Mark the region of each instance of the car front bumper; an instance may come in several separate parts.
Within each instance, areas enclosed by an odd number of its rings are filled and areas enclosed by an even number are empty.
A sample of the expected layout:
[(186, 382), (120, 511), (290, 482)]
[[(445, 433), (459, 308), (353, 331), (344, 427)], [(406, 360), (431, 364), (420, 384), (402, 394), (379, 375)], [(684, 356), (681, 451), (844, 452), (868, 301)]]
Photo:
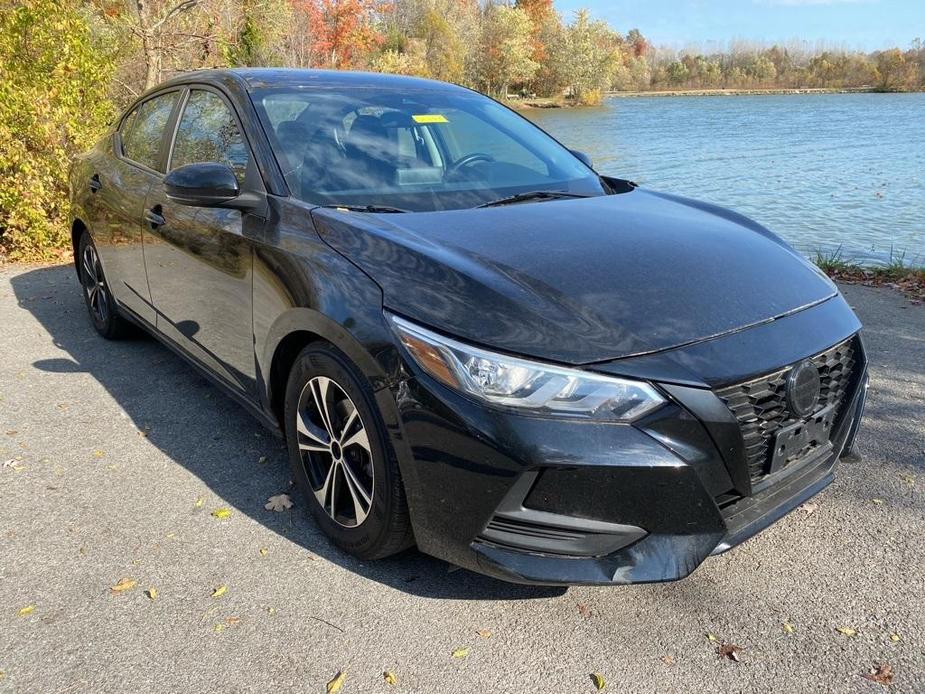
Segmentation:
[[(753, 536), (822, 490), (833, 480), (836, 460), (852, 449), (864, 406), (867, 382), (866, 361), (861, 348), (850, 390), (845, 397), (830, 446), (794, 462), (754, 485), (736, 457), (736, 445), (729, 433), (738, 426), (708, 384), (688, 385), (655, 382), (673, 399), (669, 405), (634, 425), (541, 418), (505, 412), (480, 405), (432, 380), (409, 362), (404, 365), (402, 380), (378, 395), (396, 417), (388, 423), (405, 482), (416, 540), (421, 550), (464, 567), (513, 582), (554, 585), (640, 583), (683, 579), (712, 554), (721, 553)], [(822, 343), (790, 346), (794, 354), (764, 356), (771, 360), (811, 354)], [(839, 324), (841, 330), (860, 327), (846, 319)]]

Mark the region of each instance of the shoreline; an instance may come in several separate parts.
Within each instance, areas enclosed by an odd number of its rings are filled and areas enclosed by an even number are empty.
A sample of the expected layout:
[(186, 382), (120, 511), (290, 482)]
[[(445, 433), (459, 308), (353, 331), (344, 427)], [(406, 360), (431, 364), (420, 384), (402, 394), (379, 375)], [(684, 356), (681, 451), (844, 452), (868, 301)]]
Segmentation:
[[(603, 98), (679, 97), (708, 97), (795, 95), (842, 94), (882, 94), (923, 93), (925, 89), (916, 89), (901, 91), (885, 91), (870, 87), (841, 88), (827, 87), (825, 88), (728, 88), (657, 90), (643, 91), (612, 91), (605, 94)], [(599, 108), (602, 104), (591, 105), (575, 103), (563, 98), (543, 97), (541, 98), (513, 99), (504, 100), (505, 105), (518, 110), (572, 108)]]
[(887, 287), (898, 291), (914, 304), (922, 304), (925, 300), (925, 267), (906, 264), (902, 257), (892, 258), (886, 265), (864, 265), (842, 259), (840, 250), (830, 253), (817, 252), (809, 260), (834, 281), (876, 287)]
[(696, 96), (726, 96), (783, 95), (842, 94), (873, 93), (902, 93), (900, 92), (883, 92), (871, 87), (841, 88), (725, 88), (684, 89), (670, 90), (635, 91), (615, 91), (606, 93), (606, 97), (631, 98), (646, 96), (661, 97)]

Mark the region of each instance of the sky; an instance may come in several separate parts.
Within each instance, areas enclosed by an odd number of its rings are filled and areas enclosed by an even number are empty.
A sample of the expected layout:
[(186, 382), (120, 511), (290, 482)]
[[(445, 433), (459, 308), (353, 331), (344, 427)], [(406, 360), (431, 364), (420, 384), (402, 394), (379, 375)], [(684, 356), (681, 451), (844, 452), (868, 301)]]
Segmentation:
[(823, 41), (834, 46), (867, 51), (896, 46), (906, 49), (915, 37), (925, 38), (925, 0), (555, 0), (556, 7), (568, 17), (573, 10), (584, 7), (590, 9), (594, 17), (605, 19), (617, 30), (623, 33), (636, 26), (654, 44), (682, 48), (689, 44), (708, 45), (712, 42), (723, 44), (733, 39), (785, 42), (792, 39), (803, 39), (812, 42)]

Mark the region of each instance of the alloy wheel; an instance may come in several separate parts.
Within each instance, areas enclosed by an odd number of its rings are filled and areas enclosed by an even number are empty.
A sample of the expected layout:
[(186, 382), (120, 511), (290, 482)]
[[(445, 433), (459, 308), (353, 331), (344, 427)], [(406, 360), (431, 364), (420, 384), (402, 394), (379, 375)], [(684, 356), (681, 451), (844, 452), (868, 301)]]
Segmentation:
[(84, 287), (90, 309), (95, 319), (101, 323), (106, 323), (109, 313), (108, 289), (96, 249), (92, 244), (87, 244), (83, 253), (82, 266), (84, 281)]
[(367, 429), (354, 403), (341, 386), (326, 376), (317, 376), (310, 379), (302, 389), (296, 414), (296, 425), (300, 455), (315, 497), (326, 513), (336, 522), (345, 527), (356, 527), (362, 524), (370, 512), (374, 490), (374, 473), (371, 449)]

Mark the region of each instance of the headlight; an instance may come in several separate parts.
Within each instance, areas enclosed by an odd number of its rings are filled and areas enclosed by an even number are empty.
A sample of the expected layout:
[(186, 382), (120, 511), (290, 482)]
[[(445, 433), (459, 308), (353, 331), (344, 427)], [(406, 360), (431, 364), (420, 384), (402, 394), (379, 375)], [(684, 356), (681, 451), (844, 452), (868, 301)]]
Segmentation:
[(638, 418), (660, 406), (665, 400), (652, 385), (644, 382), (600, 375), (584, 371), (539, 363), (477, 348), (442, 336), (395, 316), (389, 318), (402, 343), (419, 366), (430, 375), (448, 386), (492, 405), (529, 411), (539, 414), (560, 415), (599, 420), (627, 422)]

